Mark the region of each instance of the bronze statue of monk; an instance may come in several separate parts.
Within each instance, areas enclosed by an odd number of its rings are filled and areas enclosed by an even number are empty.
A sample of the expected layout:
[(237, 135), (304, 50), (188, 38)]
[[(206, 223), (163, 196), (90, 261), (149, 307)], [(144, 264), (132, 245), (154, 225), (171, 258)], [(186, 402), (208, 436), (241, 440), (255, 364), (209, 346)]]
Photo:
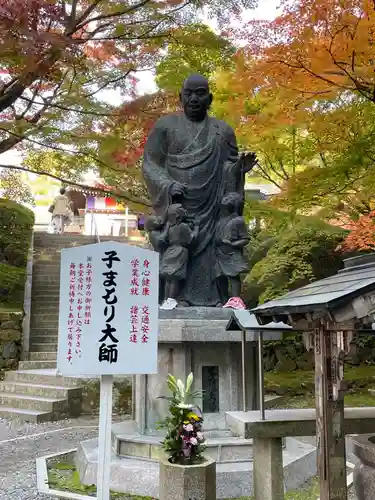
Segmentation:
[(252, 153), (239, 156), (234, 131), (228, 124), (207, 114), (213, 99), (207, 79), (199, 75), (192, 75), (184, 82), (180, 97), (184, 112), (167, 115), (158, 120), (148, 138), (144, 151), (143, 174), (151, 199), (155, 214), (162, 217), (165, 222), (168, 208), (172, 203), (180, 203), (186, 211), (188, 218), (194, 225), (198, 225), (198, 235), (193, 246), (189, 250), (186, 279), (179, 289), (178, 304), (185, 306), (220, 306), (227, 299), (221, 295), (216, 278), (215, 230), (220, 216), (221, 201), (227, 193), (236, 192), (244, 196), (244, 181), (245, 173), (251, 170), (256, 163), (256, 157)]

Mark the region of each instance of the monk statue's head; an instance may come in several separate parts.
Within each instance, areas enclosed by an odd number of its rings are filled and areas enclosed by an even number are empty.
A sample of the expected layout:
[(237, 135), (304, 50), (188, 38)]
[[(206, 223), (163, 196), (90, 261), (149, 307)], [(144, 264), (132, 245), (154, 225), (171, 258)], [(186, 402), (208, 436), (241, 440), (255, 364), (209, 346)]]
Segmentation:
[(204, 120), (212, 102), (213, 98), (209, 88), (209, 83), (207, 79), (201, 75), (197, 74), (191, 74), (184, 82), (180, 95), (180, 99), (185, 113), (188, 118), (193, 121), (200, 121)]

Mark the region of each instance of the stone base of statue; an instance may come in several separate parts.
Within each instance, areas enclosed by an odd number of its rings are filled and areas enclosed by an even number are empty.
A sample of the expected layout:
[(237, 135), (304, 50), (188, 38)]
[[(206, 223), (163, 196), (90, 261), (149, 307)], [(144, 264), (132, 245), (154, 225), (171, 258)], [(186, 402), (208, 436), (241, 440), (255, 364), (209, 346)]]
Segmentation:
[[(213, 308), (178, 308), (170, 311), (160, 311), (160, 321), (158, 356), (159, 360), (158, 375), (136, 376), (133, 391), (133, 419), (112, 425), (113, 453), (111, 475), (111, 490), (159, 498), (159, 461), (166, 458), (161, 446), (164, 434), (157, 430), (157, 422), (163, 419), (167, 411), (167, 402), (157, 398), (168, 394), (166, 383), (168, 372), (185, 381), (191, 371), (194, 375), (194, 389), (204, 390), (204, 400), (199, 402), (204, 414), (204, 431), (207, 442), (206, 457), (216, 461), (216, 483), (218, 499), (248, 496), (252, 494), (251, 474), (252, 468), (252, 441), (232, 434), (226, 426), (225, 412), (244, 409), (244, 395), (247, 410), (257, 409), (258, 397), (256, 343), (248, 332), (248, 340), (245, 344), (246, 367), (242, 367), (241, 331), (227, 331), (226, 327), (232, 314), (231, 309)], [(297, 488), (316, 472), (315, 447), (288, 438), (284, 451), (284, 475), (287, 489)], [(95, 484), (98, 452), (96, 438), (81, 443), (76, 456), (77, 467), (83, 484)], [(271, 331), (264, 334), (265, 340), (278, 339), (281, 333)], [(269, 407), (273, 401), (267, 400)]]

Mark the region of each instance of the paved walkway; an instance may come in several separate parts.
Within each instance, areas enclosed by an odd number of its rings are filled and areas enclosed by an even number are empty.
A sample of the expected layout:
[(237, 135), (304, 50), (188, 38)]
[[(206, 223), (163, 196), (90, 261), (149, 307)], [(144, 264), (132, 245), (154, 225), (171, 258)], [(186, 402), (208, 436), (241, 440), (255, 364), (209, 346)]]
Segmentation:
[(0, 419), (0, 500), (29, 500), (36, 499), (44, 500), (50, 497), (38, 493), (36, 485), (36, 458), (58, 451), (64, 451), (76, 447), (81, 440), (88, 439), (97, 435), (98, 431), (98, 419), (81, 418), (54, 423), (34, 424), (9, 423)]

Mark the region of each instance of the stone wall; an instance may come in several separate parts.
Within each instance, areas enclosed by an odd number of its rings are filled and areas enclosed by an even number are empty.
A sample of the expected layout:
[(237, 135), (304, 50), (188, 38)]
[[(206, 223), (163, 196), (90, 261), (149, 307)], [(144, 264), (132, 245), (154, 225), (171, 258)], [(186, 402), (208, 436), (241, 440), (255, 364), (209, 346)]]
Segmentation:
[(17, 369), (20, 360), (22, 349), (22, 327), (23, 313), (19, 312), (20, 313), (0, 313), (0, 380), (2, 380), (4, 376), (4, 372)]
[[(114, 377), (113, 396), (113, 406), (112, 406), (114, 415), (123, 416), (130, 415), (132, 411), (131, 404), (132, 406), (132, 377)], [(88, 415), (98, 414), (100, 405), (100, 383), (99, 379), (83, 379), (79, 382), (82, 387), (82, 413)]]

